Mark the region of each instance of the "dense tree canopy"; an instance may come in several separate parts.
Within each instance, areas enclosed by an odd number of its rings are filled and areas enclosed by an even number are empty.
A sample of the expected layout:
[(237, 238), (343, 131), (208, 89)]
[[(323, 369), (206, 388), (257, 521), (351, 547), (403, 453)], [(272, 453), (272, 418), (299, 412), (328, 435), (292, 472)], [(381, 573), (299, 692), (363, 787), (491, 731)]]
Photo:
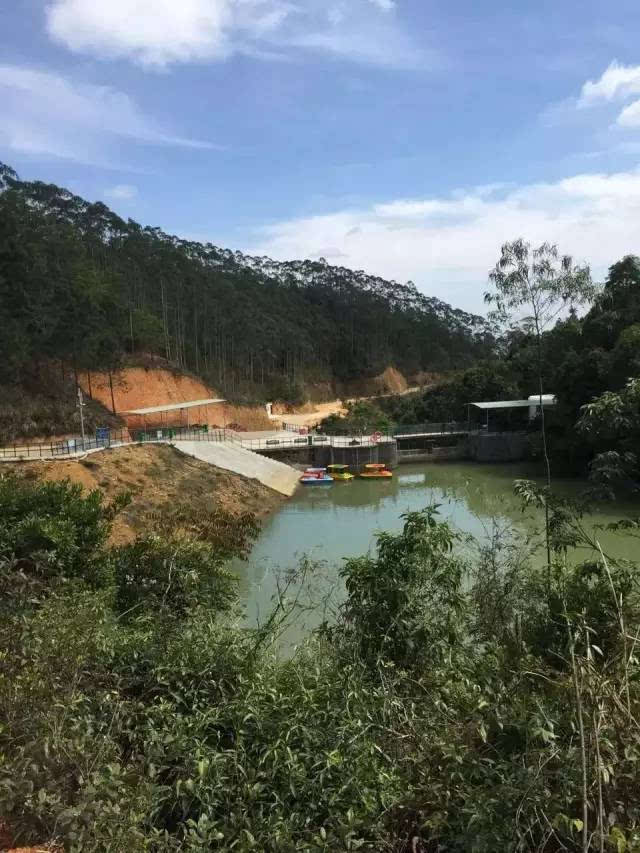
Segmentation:
[(538, 341), (535, 329), (519, 328), (507, 332), (499, 343), (500, 359), (487, 360), (455, 374), (444, 382), (421, 393), (382, 400), (381, 405), (396, 422), (405, 424), (466, 418), (466, 403), (476, 400), (523, 398), (537, 393), (540, 386), (538, 371), (540, 365), (544, 390), (557, 396), (559, 405), (547, 414), (549, 448), (557, 473), (582, 473), (589, 465), (610, 483), (618, 473), (629, 483), (640, 482), (633, 444), (640, 433), (640, 421), (635, 398), (640, 368), (640, 259), (628, 256), (611, 266), (603, 287), (594, 293), (593, 302), (582, 317), (573, 310), (542, 331)]
[(240, 389), (270, 395), (270, 385), (289, 387), (313, 379), (342, 380), (376, 374), (392, 363), (408, 374), (425, 369), (464, 368), (489, 351), (494, 342), (485, 321), (420, 293), (412, 283), (401, 284), (318, 261), (275, 262), (168, 235), (158, 229), (123, 220), (101, 203), (90, 203), (59, 187), (39, 182), (22, 182), (7, 166), (0, 166), (0, 312), (4, 332), (0, 345), (0, 381), (21, 382), (26, 371), (45, 360), (58, 359), (77, 370), (83, 368), (115, 369), (124, 354), (141, 351), (163, 356), (180, 367), (195, 371), (230, 394)]

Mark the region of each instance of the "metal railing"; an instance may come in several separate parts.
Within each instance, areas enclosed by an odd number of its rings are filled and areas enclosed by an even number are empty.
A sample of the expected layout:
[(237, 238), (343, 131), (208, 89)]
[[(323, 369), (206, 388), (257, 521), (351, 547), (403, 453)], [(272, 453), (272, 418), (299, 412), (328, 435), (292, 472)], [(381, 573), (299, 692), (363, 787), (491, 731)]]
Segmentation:
[(182, 428), (178, 427), (153, 430), (120, 430), (98, 429), (95, 436), (83, 438), (77, 435), (60, 440), (41, 443), (23, 444), (14, 443), (0, 448), (0, 461), (61, 458), (72, 458), (88, 452), (127, 445), (150, 442), (155, 443), (169, 442), (182, 439), (194, 440), (199, 439), (221, 441), (228, 440), (223, 433), (231, 433), (227, 430), (210, 430), (200, 427)]
[(285, 431), (262, 438), (244, 438), (243, 434), (226, 428), (210, 430), (199, 428), (166, 428), (154, 430), (130, 430), (111, 431), (99, 438), (92, 437), (83, 439), (76, 435), (60, 441), (35, 444), (10, 445), (0, 448), (0, 461), (17, 461), (41, 459), (74, 458), (94, 451), (135, 444), (156, 443), (172, 443), (182, 441), (230, 442), (247, 450), (255, 451), (284, 450), (318, 446), (343, 447), (370, 447), (394, 440), (392, 436), (331, 436), (310, 433), (306, 435)]
[(258, 451), (297, 449), (316, 446), (345, 447), (370, 447), (387, 442), (418, 437), (470, 434), (492, 434), (476, 424), (470, 425), (466, 422), (429, 422), (420, 424), (399, 426), (392, 432), (384, 434), (377, 433), (364, 435), (330, 435), (314, 432), (303, 433), (297, 425), (283, 424), (283, 430), (263, 438), (244, 437), (242, 433), (228, 428), (210, 429), (206, 426), (176, 427), (141, 430), (97, 430), (97, 436), (83, 439), (79, 436), (73, 436), (63, 440), (31, 444), (12, 444), (0, 448), (0, 461), (13, 461), (60, 458), (72, 458), (97, 450), (139, 443), (171, 443), (179, 440), (230, 442), (249, 450)]
[(90, 438), (72, 437), (59, 441), (35, 444), (10, 445), (0, 448), (0, 460), (13, 460), (73, 457), (80, 454), (100, 449), (133, 443), (128, 433), (119, 437), (101, 438)]
[(465, 433), (469, 431), (469, 425), (467, 421), (453, 421), (449, 422), (426, 422), (421, 424), (407, 425), (400, 425), (395, 428), (393, 433), (396, 438), (409, 437), (417, 435), (440, 435), (456, 433)]
[(394, 437), (382, 436), (379, 440), (369, 436), (334, 436), (311, 434), (304, 436), (292, 434), (288, 436), (263, 438), (243, 438), (241, 434), (235, 434), (229, 439), (245, 449), (256, 451), (271, 451), (295, 449), (323, 446), (344, 448), (355, 447), (370, 447), (377, 446), (386, 442), (395, 441)]

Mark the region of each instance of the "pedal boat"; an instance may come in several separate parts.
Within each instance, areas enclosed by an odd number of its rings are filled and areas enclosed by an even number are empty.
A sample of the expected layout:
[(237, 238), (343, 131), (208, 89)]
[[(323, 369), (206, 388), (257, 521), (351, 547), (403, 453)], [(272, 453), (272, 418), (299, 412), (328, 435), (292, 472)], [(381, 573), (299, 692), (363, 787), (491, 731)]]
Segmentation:
[(392, 472), (387, 469), (385, 464), (381, 463), (369, 463), (364, 466), (364, 470), (359, 475), (360, 478), (369, 479), (385, 479), (392, 478), (393, 476)]
[(327, 471), (330, 477), (336, 481), (350, 481), (354, 479), (354, 475), (349, 470), (349, 466), (341, 464), (333, 464), (328, 466), (327, 467)]
[(300, 479), (300, 483), (307, 485), (331, 485), (333, 481), (332, 477), (328, 475), (326, 468), (308, 468), (303, 474)]

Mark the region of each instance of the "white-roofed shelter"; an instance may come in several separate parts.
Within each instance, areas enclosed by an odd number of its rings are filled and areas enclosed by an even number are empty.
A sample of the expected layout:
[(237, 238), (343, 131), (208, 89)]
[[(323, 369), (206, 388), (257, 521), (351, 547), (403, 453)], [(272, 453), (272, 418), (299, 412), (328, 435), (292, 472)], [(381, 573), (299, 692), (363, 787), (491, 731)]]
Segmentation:
[[(490, 421), (490, 412), (505, 411), (523, 409), (528, 409), (528, 416), (529, 420), (533, 420), (538, 414), (540, 409), (540, 395), (532, 395), (526, 399), (498, 401), (474, 402), (468, 404), (468, 420), (471, 421), (470, 409), (473, 407), (485, 413), (485, 421), (484, 428), (488, 430)], [(557, 399), (555, 395), (550, 394), (546, 394), (542, 396), (542, 406), (546, 408), (556, 405)]]
[[(197, 400), (180, 402), (133, 409), (120, 412), (126, 419), (129, 428), (168, 427), (190, 426), (196, 423), (204, 424), (208, 422), (210, 414), (209, 406), (226, 402), (225, 398), (207, 398)], [(224, 411), (221, 412), (224, 420)]]

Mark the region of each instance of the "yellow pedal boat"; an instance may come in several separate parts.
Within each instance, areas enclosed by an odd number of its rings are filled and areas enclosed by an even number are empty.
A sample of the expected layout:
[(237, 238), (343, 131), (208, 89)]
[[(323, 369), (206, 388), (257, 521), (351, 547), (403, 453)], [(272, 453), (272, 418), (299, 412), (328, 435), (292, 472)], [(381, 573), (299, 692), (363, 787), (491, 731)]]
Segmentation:
[(371, 479), (387, 479), (393, 477), (392, 472), (387, 469), (385, 464), (379, 463), (369, 463), (364, 466), (364, 470), (359, 475), (360, 478)]
[(348, 465), (338, 464), (327, 465), (327, 472), (332, 479), (338, 481), (349, 481), (354, 479), (355, 475), (350, 472)]

